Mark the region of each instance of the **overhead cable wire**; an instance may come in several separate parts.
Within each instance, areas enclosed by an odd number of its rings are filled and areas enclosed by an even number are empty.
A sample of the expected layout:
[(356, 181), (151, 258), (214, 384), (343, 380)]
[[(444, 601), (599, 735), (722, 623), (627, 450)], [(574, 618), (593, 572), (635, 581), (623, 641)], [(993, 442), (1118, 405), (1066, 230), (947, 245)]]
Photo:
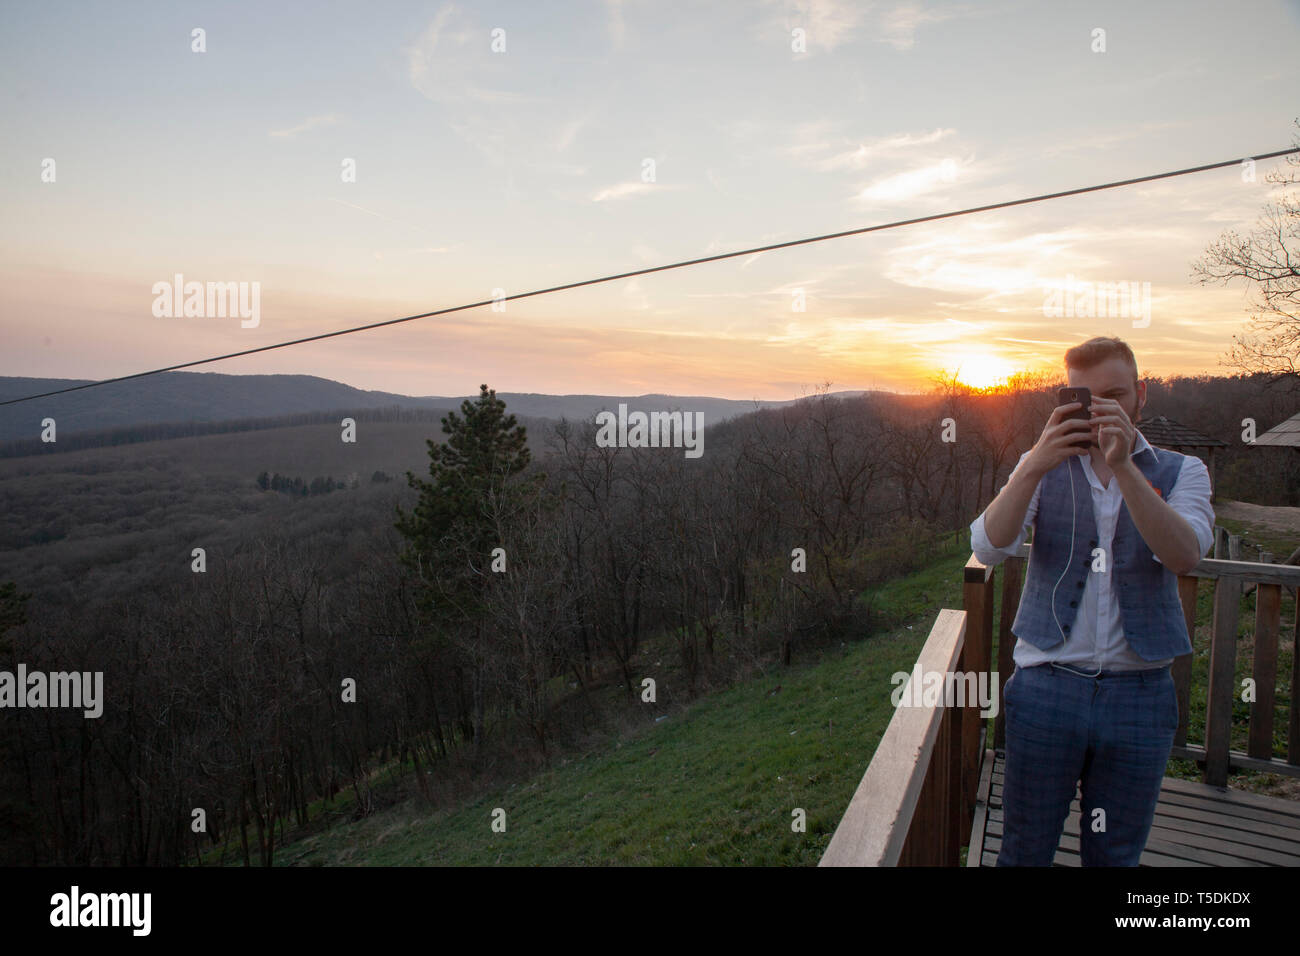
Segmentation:
[(1149, 175), (988, 204), (849, 230), (771, 244), (574, 282), (319, 334), (117, 377), (82, 384), (0, 402), (4, 406), (150, 376), (374, 329), (491, 305), (497, 302), (520, 299), (700, 264), (818, 242), (826, 241), (1042, 202), (1181, 176), (1238, 165), (1250, 160), (1259, 161), (1300, 152), (1300, 146), (1255, 155)]

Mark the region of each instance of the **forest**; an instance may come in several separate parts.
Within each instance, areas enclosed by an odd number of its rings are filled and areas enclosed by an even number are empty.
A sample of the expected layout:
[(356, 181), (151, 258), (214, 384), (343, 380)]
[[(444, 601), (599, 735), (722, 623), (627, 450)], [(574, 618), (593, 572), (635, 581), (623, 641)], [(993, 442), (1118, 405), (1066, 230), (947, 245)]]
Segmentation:
[[(170, 865), (201, 862), (271, 866), (289, 828), (310, 824), (314, 810), (346, 792), (361, 815), (377, 806), (376, 774), (395, 767), (408, 788), (436, 807), (446, 775), (485, 772), (506, 753), (538, 766), (593, 729), (644, 720), (751, 674), (759, 661), (784, 666), (833, 642), (872, 640), (871, 595), (894, 577), (928, 562), (932, 543), (961, 530), (986, 506), (1043, 426), (1062, 381), (1025, 376), (1003, 389), (981, 393), (948, 381), (921, 395), (816, 396), (707, 427), (707, 455), (691, 460), (672, 448), (600, 448), (594, 421), (519, 424), (488, 387), (436, 426), (421, 424), (425, 447), (412, 441), (411, 422), (351, 461), (340, 459), (337, 420), (279, 432), (298, 449), (275, 461), (264, 448), (220, 465), (222, 445), (254, 434), (225, 434), (5, 459), (0, 487), (0, 670), (103, 672), (104, 708), (98, 719), (58, 709), (8, 711), (0, 741), (0, 864)], [(1296, 386), (1251, 376), (1150, 379), (1144, 418), (1162, 414), (1230, 445), (1217, 454), (1218, 497), (1300, 506), (1300, 472), (1292, 449), (1250, 448), (1241, 439), (1244, 418), (1266, 430), (1300, 409)], [(359, 475), (340, 492), (311, 494), (308, 476)], [(659, 668), (643, 654), (650, 637), (666, 641), (674, 658)], [(307, 496), (273, 487), (280, 471), (306, 482)], [(656, 705), (642, 704), (642, 679), (659, 674)], [(207, 551), (204, 571), (191, 569), (196, 544)], [(363, 451), (368, 421), (357, 415)]]

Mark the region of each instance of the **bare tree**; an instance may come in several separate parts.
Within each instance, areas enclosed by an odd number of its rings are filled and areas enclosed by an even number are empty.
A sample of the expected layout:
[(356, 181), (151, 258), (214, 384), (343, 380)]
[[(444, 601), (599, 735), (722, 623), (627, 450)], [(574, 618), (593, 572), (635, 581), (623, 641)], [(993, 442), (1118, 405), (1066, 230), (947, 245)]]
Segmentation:
[[(1235, 336), (1228, 362), (1220, 362), (1247, 373), (1266, 373), (1270, 384), (1284, 379), (1293, 381), (1300, 378), (1295, 359), (1300, 350), (1300, 198), (1289, 188), (1300, 181), (1300, 154), (1290, 154), (1286, 160), (1289, 169), (1271, 170), (1264, 179), (1277, 188), (1275, 196), (1265, 207), (1254, 229), (1245, 237), (1232, 230), (1223, 233), (1192, 266), (1202, 285), (1241, 277), (1256, 291), (1249, 328), (1255, 335)], [(1300, 133), (1294, 143), (1300, 147)]]

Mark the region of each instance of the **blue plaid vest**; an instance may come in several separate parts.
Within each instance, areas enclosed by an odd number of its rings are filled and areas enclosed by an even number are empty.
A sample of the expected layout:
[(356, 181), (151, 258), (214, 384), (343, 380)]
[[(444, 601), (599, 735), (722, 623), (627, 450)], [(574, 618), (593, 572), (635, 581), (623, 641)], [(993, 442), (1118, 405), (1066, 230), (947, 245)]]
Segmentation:
[[(1072, 455), (1042, 478), (1024, 589), (1012, 627), (1012, 634), (1045, 651), (1068, 639), (1093, 562), (1092, 550), (1099, 546), (1090, 485), (1078, 456)], [(1124, 636), (1136, 654), (1149, 661), (1178, 657), (1192, 651), (1177, 587), (1177, 576), (1157, 561), (1134, 524), (1126, 503), (1120, 502), (1111, 554), (1106, 556), (1118, 597)], [(1165, 501), (1178, 479), (1185, 455), (1168, 450), (1154, 448), (1134, 454), (1133, 462)], [(1070, 472), (1074, 475), (1074, 499), (1072, 508)], [(1074, 521), (1074, 542), (1071, 550), (1071, 517)]]

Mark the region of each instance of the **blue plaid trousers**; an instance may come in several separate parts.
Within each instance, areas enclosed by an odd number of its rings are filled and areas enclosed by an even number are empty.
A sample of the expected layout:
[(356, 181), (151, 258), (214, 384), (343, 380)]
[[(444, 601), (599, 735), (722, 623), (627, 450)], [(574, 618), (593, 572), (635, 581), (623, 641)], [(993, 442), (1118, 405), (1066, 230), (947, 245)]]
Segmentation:
[(1147, 841), (1179, 718), (1175, 686), (1168, 666), (1151, 670), (1086, 672), (1052, 662), (1026, 668), (1016, 667), (1005, 688), (1005, 757), (1003, 799), (1003, 833), (997, 866), (1051, 866), (1077, 786), (1080, 793), (1080, 853), (1083, 866), (1137, 866)]

